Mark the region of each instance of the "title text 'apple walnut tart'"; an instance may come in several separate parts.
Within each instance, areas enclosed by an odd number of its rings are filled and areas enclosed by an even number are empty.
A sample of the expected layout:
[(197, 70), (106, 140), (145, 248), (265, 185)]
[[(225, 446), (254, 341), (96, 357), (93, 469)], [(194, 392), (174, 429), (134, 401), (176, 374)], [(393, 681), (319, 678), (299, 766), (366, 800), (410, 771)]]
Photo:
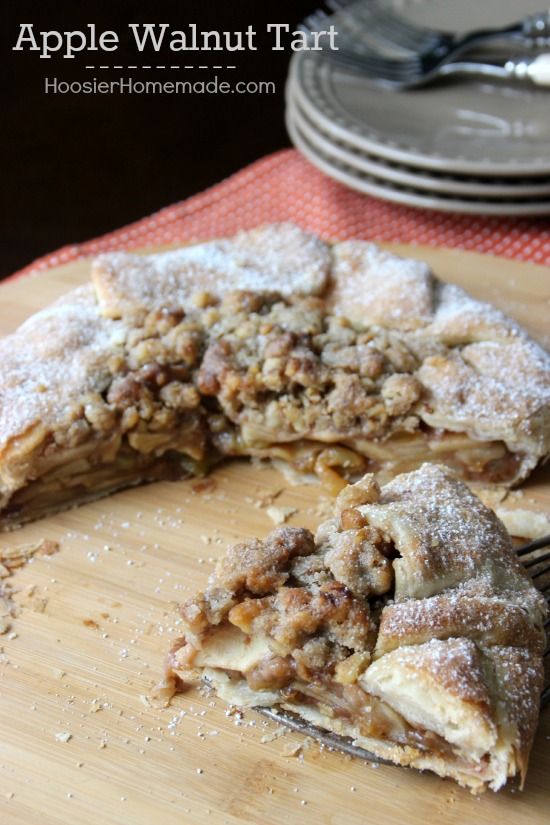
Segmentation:
[(254, 539), (235, 546), (219, 561), (208, 588), (182, 607), (184, 637), (169, 654), (166, 688), (175, 683), (175, 672), (186, 680), (205, 679), (224, 699), (236, 705), (277, 708), (292, 712), (315, 726), (346, 736), (378, 757), (451, 777), (475, 792), (499, 788), (519, 771), (523, 782), (537, 723), (543, 668), (545, 602), (521, 566), (503, 525), (449, 468), (425, 464), (418, 471), (400, 475), (380, 489), (372, 474), (345, 488), (337, 497), (335, 517), (321, 524), (315, 536), (305, 529), (282, 526), (263, 541)]
[(550, 357), (512, 321), (489, 305), (472, 299), (458, 287), (439, 282), (424, 263), (403, 259), (358, 240), (329, 245), (285, 223), (241, 233), (234, 237), (149, 256), (115, 253), (101, 256), (92, 265), (92, 281), (30, 318), (17, 332), (0, 342), (0, 525), (5, 528), (145, 480), (203, 474), (226, 455), (280, 459), (302, 474), (315, 474), (336, 492), (349, 480), (375, 470), (381, 480), (415, 468), (426, 460), (447, 463), (464, 478), (509, 485), (521, 481), (550, 450)]

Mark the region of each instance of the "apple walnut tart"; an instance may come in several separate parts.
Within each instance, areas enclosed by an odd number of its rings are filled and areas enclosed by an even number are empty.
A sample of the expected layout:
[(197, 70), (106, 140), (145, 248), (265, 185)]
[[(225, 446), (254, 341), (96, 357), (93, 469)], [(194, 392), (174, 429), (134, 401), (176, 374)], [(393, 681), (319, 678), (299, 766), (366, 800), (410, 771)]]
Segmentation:
[(513, 322), (491, 306), (474, 300), (457, 287), (440, 282), (423, 263), (403, 259), (358, 240), (329, 245), (287, 223), (241, 233), (234, 237), (149, 256), (116, 253), (100, 256), (92, 265), (92, 281), (30, 318), (17, 332), (0, 342), (0, 525), (5, 529), (41, 515), (147, 480), (205, 474), (212, 464), (228, 456), (254, 456), (282, 461), (302, 475), (316, 475), (335, 492), (370, 470), (383, 480), (431, 460), (452, 466), (464, 479), (509, 485), (521, 481), (550, 450), (550, 357)]
[(335, 517), (321, 524), (315, 536), (305, 529), (282, 526), (263, 541), (255, 539), (234, 546), (219, 562), (206, 590), (183, 604), (184, 636), (168, 656), (167, 689), (181, 676), (184, 681), (199, 679), (211, 684), (223, 699), (240, 706), (280, 708), (320, 728), (345, 736), (381, 758), (451, 777), (474, 792), (499, 788), (519, 771), (523, 782), (536, 726), (543, 678), (544, 622), (547, 606), (518, 561), (510, 539), (502, 524), (449, 468), (427, 464), (412, 473), (400, 475), (380, 489), (372, 473), (344, 489), (336, 499)]

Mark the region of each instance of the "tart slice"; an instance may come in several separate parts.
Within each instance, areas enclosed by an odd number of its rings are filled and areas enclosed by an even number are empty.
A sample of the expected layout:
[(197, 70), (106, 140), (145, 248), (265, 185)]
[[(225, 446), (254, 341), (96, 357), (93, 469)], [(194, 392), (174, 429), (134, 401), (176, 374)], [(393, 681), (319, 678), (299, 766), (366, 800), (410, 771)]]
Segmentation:
[(324, 730), (343, 735), (383, 759), (451, 777), (474, 792), (499, 788), (518, 771), (523, 781), (537, 722), (543, 674), (545, 602), (521, 567), (504, 526), (449, 469), (426, 464), (413, 473), (400, 475), (381, 489), (370, 474), (338, 495), (335, 517), (321, 524), (315, 536), (305, 529), (282, 526), (263, 541), (256, 539), (234, 546), (219, 562), (208, 588), (182, 606), (184, 637), (170, 654), (170, 667), (185, 680), (199, 679), (211, 684), (222, 698), (239, 706), (281, 708)]
[(92, 283), (79, 288), (27, 320), (14, 334), (0, 340), (0, 529), (12, 529), (25, 522), (145, 481), (202, 475), (223, 456), (212, 444), (208, 422), (195, 379), (211, 335), (219, 300), (205, 292), (206, 286), (222, 295), (236, 289), (263, 289), (274, 283), (281, 286), (282, 292), (311, 295), (326, 287), (330, 255), (327, 245), (291, 226), (264, 228), (232, 238), (147, 257), (117, 253), (99, 259), (92, 268)]

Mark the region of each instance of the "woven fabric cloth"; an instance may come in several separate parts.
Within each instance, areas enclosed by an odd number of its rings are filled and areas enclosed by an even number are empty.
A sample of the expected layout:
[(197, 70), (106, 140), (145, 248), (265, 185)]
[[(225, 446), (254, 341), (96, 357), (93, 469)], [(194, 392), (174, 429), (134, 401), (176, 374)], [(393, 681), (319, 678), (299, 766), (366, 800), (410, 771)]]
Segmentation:
[(201, 240), (227, 235), (265, 223), (289, 221), (328, 240), (358, 238), (374, 241), (396, 242), (461, 249), (537, 263), (550, 263), (550, 220), (546, 218), (478, 216), (422, 210), (388, 202), (352, 191), (315, 168), (294, 149), (285, 149), (263, 158), (209, 189), (119, 230), (81, 244), (67, 246), (38, 260), (17, 274), (29, 274), (101, 252)]

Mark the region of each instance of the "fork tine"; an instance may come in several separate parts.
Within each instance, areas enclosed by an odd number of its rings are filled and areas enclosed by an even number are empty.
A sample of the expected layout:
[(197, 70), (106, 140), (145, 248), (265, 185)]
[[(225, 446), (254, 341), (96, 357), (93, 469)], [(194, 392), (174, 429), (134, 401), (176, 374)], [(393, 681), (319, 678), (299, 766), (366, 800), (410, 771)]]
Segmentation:
[(299, 733), (310, 736), (329, 748), (335, 749), (366, 760), (382, 764), (392, 765), (392, 763), (380, 757), (353, 743), (350, 739), (331, 732), (323, 730), (282, 709), (274, 710), (264, 707), (255, 707), (255, 710), (274, 721)]
[(378, 81), (389, 85), (400, 86), (404, 84), (412, 84), (418, 77), (416, 71), (407, 70), (403, 71), (401, 67), (382, 66), (375, 60), (371, 60), (361, 55), (340, 49), (339, 52), (333, 53), (329, 51), (323, 52), (326, 57), (336, 64), (346, 69), (350, 69), (358, 72), (365, 77), (374, 79)]
[[(323, 56), (340, 65), (357, 70), (368, 76), (375, 77), (396, 83), (412, 81), (421, 73), (421, 63), (416, 56), (399, 60), (384, 57), (353, 40), (339, 39), (340, 46), (338, 50), (326, 49), (322, 51)], [(315, 17), (309, 16), (298, 28), (308, 34), (318, 26), (318, 22)]]
[[(542, 563), (550, 561), (550, 550), (532, 559), (527, 560), (522, 562), (524, 567), (528, 569), (538, 566)], [(547, 565), (544, 569), (531, 574), (533, 577), (539, 575), (546, 571), (550, 568), (550, 565)]]
[[(420, 55), (412, 54), (398, 59), (385, 55), (366, 43), (360, 41), (354, 37), (349, 37), (339, 33), (338, 42), (339, 46), (338, 50), (327, 49), (323, 48), (323, 55), (337, 59), (340, 51), (349, 57), (353, 57), (375, 70), (379, 70), (383, 75), (387, 72), (396, 72), (401, 76), (406, 77), (410, 74), (416, 74), (422, 67)], [(324, 26), (326, 21), (313, 14), (306, 17), (303, 23), (299, 24), (298, 28), (310, 35)], [(323, 36), (319, 42), (323, 46)]]
[(379, 6), (376, 0), (365, 1), (360, 0), (345, 5), (336, 12), (337, 18), (359, 21), (368, 26), (376, 36), (380, 36), (388, 42), (410, 50), (423, 51), (434, 48), (439, 43), (439, 32), (425, 27), (416, 25), (390, 9)]
[(388, 9), (384, 9), (373, 3), (370, 9), (370, 23), (376, 25), (376, 32), (390, 42), (411, 49), (423, 51), (430, 49), (436, 46), (438, 42), (438, 34), (429, 29), (425, 29), (408, 22), (401, 16)]
[(332, 60), (336, 62), (360, 72), (364, 75), (377, 79), (382, 82), (398, 84), (413, 84), (416, 80), (420, 78), (416, 65), (412, 64), (405, 66), (381, 62), (376, 58), (371, 59), (366, 56), (341, 50), (333, 54), (323, 52)]
[(315, 25), (319, 27), (323, 25), (325, 21), (329, 19), (329, 15), (327, 15), (322, 9), (318, 9), (309, 15), (306, 19), (308, 21), (312, 21)]
[(335, 13), (342, 10), (353, 4), (354, 0), (326, 0), (326, 6)]
[(546, 535), (532, 541), (527, 544), (517, 548), (517, 554), (521, 557), (530, 553), (536, 550), (541, 549), (547, 546), (550, 546), (550, 535)]

